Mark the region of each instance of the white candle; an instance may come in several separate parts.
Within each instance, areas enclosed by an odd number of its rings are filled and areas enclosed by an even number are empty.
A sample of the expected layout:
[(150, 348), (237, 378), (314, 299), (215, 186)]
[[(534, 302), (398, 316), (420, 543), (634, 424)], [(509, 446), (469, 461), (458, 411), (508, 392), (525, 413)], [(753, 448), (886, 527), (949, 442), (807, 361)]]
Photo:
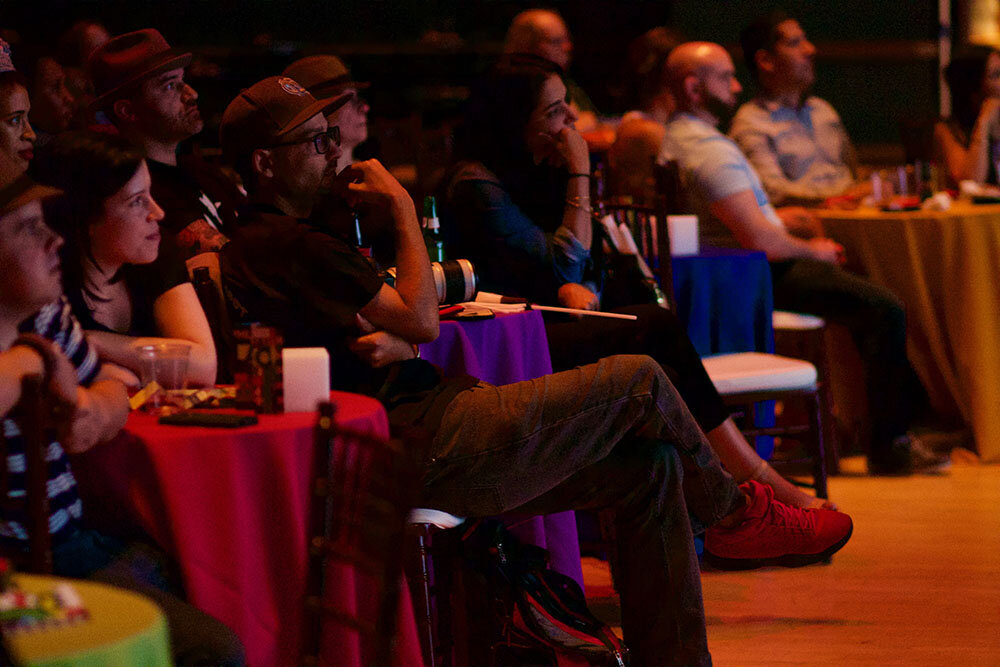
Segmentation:
[(329, 354), (325, 348), (284, 348), (282, 352), (284, 407), (285, 412), (315, 411), (319, 402), (330, 400), (330, 367)]

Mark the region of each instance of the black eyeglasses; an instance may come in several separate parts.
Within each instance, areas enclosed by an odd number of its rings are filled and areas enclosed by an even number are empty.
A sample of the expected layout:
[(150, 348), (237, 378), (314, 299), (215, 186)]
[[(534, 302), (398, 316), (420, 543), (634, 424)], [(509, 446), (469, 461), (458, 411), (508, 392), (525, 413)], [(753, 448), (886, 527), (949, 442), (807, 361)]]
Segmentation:
[(320, 133), (310, 138), (295, 141), (278, 143), (265, 147), (268, 148), (296, 145), (311, 142), (318, 154), (327, 154), (334, 145), (341, 146), (341, 136), (339, 126), (332, 126), (326, 132)]

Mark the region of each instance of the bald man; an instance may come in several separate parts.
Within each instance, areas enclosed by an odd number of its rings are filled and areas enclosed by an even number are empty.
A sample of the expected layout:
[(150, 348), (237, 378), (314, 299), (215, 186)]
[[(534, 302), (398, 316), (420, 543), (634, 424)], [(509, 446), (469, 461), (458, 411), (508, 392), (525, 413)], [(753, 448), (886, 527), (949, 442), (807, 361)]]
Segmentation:
[(948, 460), (935, 454), (909, 435), (911, 383), (916, 381), (905, 353), (906, 326), (903, 305), (894, 294), (840, 268), (843, 258), (843, 247), (821, 235), (820, 226), (804, 209), (774, 209), (756, 172), (733, 141), (718, 131), (717, 126), (732, 114), (742, 88), (735, 76), (734, 62), (723, 47), (709, 42), (690, 42), (677, 47), (667, 60), (667, 77), (678, 107), (669, 121), (658, 161), (677, 160), (693, 210), (699, 215), (702, 240), (709, 245), (743, 247), (765, 252), (771, 264), (775, 308), (814, 314), (848, 327), (866, 364), (869, 415), (872, 430), (868, 461), (871, 473), (898, 475), (915, 471), (940, 472)]
[[(562, 17), (554, 11), (546, 9), (529, 9), (518, 14), (512, 21), (507, 33), (504, 45), (504, 54), (524, 53), (543, 58), (557, 64), (566, 74), (572, 59), (573, 45), (569, 31)], [(596, 109), (589, 97), (578, 84), (565, 77), (571, 107), (578, 116), (575, 126), (578, 131), (585, 132), (595, 129), (598, 125)]]

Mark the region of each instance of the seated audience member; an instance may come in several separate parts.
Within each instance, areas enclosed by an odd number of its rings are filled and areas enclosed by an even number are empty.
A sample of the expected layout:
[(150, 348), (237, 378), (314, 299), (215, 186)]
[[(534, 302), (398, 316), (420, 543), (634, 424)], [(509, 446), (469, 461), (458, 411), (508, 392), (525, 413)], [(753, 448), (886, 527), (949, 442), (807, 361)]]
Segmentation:
[(944, 73), (950, 89), (952, 104), (952, 116), (939, 122), (934, 127), (934, 152), (938, 162), (946, 168), (949, 182), (954, 188), (963, 180), (998, 183), (997, 162), (1000, 158), (1000, 52), (993, 48), (982, 46), (969, 46), (955, 54)]
[[(342, 101), (325, 111), (329, 127), (337, 127), (340, 134), (339, 156), (328, 174), (329, 179), (356, 161), (354, 150), (368, 138), (368, 114), (370, 107), (360, 95), (360, 91), (369, 87), (369, 83), (355, 81), (344, 63), (334, 55), (315, 55), (295, 61), (284, 70), (283, 74), (299, 83), (318, 99), (334, 97)], [(324, 196), (318, 204), (313, 216), (314, 221), (321, 221), (328, 231), (356, 243), (360, 232), (364, 243), (370, 247), (374, 257), (383, 266), (394, 265), (394, 234), (392, 220), (367, 207), (352, 211), (346, 208), (341, 198)], [(324, 184), (324, 189), (328, 190), (328, 184)]]
[[(589, 203), (589, 154), (574, 126), (575, 115), (565, 102), (565, 87), (557, 71), (543, 60), (517, 58), (500, 62), (471, 99), (457, 150), (463, 159), (454, 167), (443, 209), (444, 227), (452, 240), (449, 250), (474, 262), (482, 290), (576, 308), (597, 309), (600, 298), (586, 283), (591, 259), (591, 223)], [(652, 303), (617, 309), (638, 316), (637, 322), (546, 314), (546, 331), (554, 370), (567, 370), (614, 354), (647, 353), (663, 366), (726, 468), (738, 480), (753, 478), (773, 486), (780, 501), (799, 507), (821, 506), (822, 501), (806, 494), (782, 478), (756, 454), (731, 419), (684, 330), (674, 314)]]
[(0, 121), (2, 125), (0, 132), (0, 188), (8, 185), (25, 173), (32, 159), (36, 137), (28, 118), (31, 107), (26, 79), (15, 70), (11, 57), (10, 46), (4, 41), (0, 39)]
[(73, 116), (74, 100), (65, 85), (65, 72), (56, 59), (49, 55), (42, 55), (32, 59), (25, 71), (29, 84), (29, 91), (32, 104), (29, 116), (29, 120), (37, 134), (36, 146), (41, 147), (54, 136), (68, 129)]
[(95, 111), (91, 106), (95, 98), (93, 82), (87, 71), (87, 63), (91, 54), (110, 39), (111, 35), (104, 25), (94, 19), (82, 19), (77, 21), (60, 36), (58, 42), (58, 59), (66, 74), (66, 85), (74, 100), (74, 114), (72, 126), (77, 129), (85, 128), (95, 122)]
[(288, 77), (270, 77), (243, 91), (226, 109), (220, 130), (223, 150), (244, 178), (251, 202), (233, 239), (221, 252), (225, 285), (237, 311), (283, 330), (288, 345), (322, 345), (330, 351), (334, 378), (341, 388), (377, 396), (387, 408), (392, 425), (419, 424), (435, 435), (426, 470), (422, 505), (465, 516), (495, 515), (512, 510), (525, 514), (549, 513), (572, 508), (610, 506), (616, 509), (625, 636), (637, 664), (709, 664), (698, 570), (692, 544), (689, 510), (700, 528), (729, 516), (709, 532), (707, 549), (727, 552), (752, 533), (760, 550), (832, 552), (848, 539), (851, 529), (848, 516), (828, 510), (797, 511), (777, 503), (768, 489), (752, 481), (740, 488), (722, 468), (660, 367), (645, 357), (614, 357), (584, 368), (498, 388), (467, 377), (444, 379), (432, 365), (415, 357), (414, 344), (437, 336), (437, 299), (414, 205), (401, 185), (375, 160), (348, 166), (334, 185), (352, 203), (364, 202), (390, 213), (397, 228), (397, 287), (386, 286), (369, 263), (348, 245), (314, 227), (308, 220), (321, 183), (338, 154), (323, 112), (334, 100), (316, 100)]
[(625, 635), (636, 664), (709, 665), (697, 562), (693, 551), (689, 511), (699, 527), (723, 520), (724, 527), (710, 530), (708, 549), (727, 551), (751, 531), (759, 548), (816, 553), (836, 550), (850, 536), (850, 518), (829, 510), (795, 511), (776, 502), (767, 488), (753, 482), (740, 487), (724, 472), (660, 367), (643, 356), (617, 357), (575, 370), (498, 388), (467, 377), (443, 379), (436, 368), (415, 357), (415, 343), (434, 339), (438, 330), (435, 290), (413, 203), (401, 185), (375, 160), (349, 166), (334, 183), (345, 198), (384, 209), (396, 223), (398, 268), (396, 288), (385, 285), (370, 264), (348, 245), (314, 227), (308, 220), (321, 183), (338, 154), (323, 112), (333, 100), (317, 100), (287, 77), (270, 77), (242, 92), (226, 109), (220, 130), (223, 149), (246, 182), (251, 205), (241, 216), (241, 225), (221, 254), (226, 289), (238, 311), (284, 331), (288, 345), (321, 345), (330, 350), (335, 380), (341, 388), (379, 396), (393, 425), (419, 424), (435, 435), (426, 468), (422, 505), (465, 516), (495, 515), (512, 510), (525, 514), (549, 513), (576, 507), (615, 507)]
[(650, 30), (632, 41), (628, 51), (626, 79), (628, 83), (633, 109), (624, 114), (613, 144), (608, 152), (608, 194), (614, 198), (629, 197), (635, 203), (649, 203), (655, 196), (655, 184), (652, 167), (662, 142), (665, 126), (674, 109), (674, 101), (664, 78), (665, 64), (671, 50), (682, 41), (677, 33), (667, 28), (659, 27)]
[[(49, 509), (55, 575), (92, 579), (142, 593), (155, 601), (165, 613), (170, 629), (174, 657), (179, 665), (243, 665), (240, 641), (218, 621), (182, 601), (170, 588), (163, 573), (168, 564), (165, 555), (147, 544), (120, 541), (85, 526), (83, 508), (67, 454), (80, 453), (114, 436), (124, 425), (129, 409), (124, 385), (108, 375), (61, 295), (58, 249), (62, 241), (44, 222), (40, 199), (58, 193), (22, 177), (0, 190), (0, 287), (0, 418), (5, 440), (9, 498), (15, 498), (24, 493), (24, 451), (17, 406), (23, 377), (30, 374), (41, 375), (47, 391), (71, 409), (69, 437), (47, 446)], [(10, 548), (27, 550), (26, 516), (4, 505), (0, 509), (0, 541)]]
[(192, 54), (171, 48), (157, 30), (146, 29), (114, 37), (95, 51), (89, 59), (89, 71), (94, 83), (97, 98), (95, 102), (124, 136), (145, 154), (152, 181), (152, 196), (163, 206), (164, 218), (161, 227), (175, 238), (185, 261), (205, 252), (216, 252), (226, 241), (226, 229), (234, 224), (236, 209), (244, 199), (235, 186), (219, 170), (193, 155), (179, 155), (178, 145), (202, 131), (203, 123), (197, 104), (198, 94), (184, 81), (184, 68), (191, 62)]
[[(518, 14), (512, 21), (507, 33), (503, 48), (503, 54), (527, 54), (542, 58), (556, 64), (564, 73), (568, 73), (568, 69), (572, 59), (573, 45), (569, 31), (563, 19), (557, 12), (547, 9), (529, 9)], [(569, 103), (579, 120), (579, 131), (587, 132), (598, 128), (598, 122), (596, 107), (581, 87), (566, 77)]]
[(814, 61), (816, 50), (796, 20), (781, 12), (774, 12), (759, 19), (741, 32), (741, 42), (746, 63), (760, 90), (757, 97), (741, 106), (732, 121), (730, 135), (747, 157), (760, 178), (771, 202), (775, 204), (816, 203), (833, 196), (864, 194), (864, 186), (854, 186), (854, 150), (839, 115), (829, 103), (809, 93), (815, 81)]
[(738, 147), (716, 129), (723, 116), (735, 108), (737, 95), (741, 91), (730, 56), (720, 45), (696, 41), (679, 46), (668, 59), (668, 75), (679, 107), (667, 128), (661, 160), (678, 160), (688, 199), (700, 219), (700, 230), (706, 245), (741, 246), (765, 252), (771, 262), (775, 308), (814, 314), (848, 327), (864, 360), (869, 414), (872, 425), (869, 470), (876, 474), (902, 474), (912, 471), (939, 471), (947, 462), (907, 434), (910, 417), (910, 390), (914, 375), (906, 357), (906, 323), (903, 305), (893, 293), (840, 268), (843, 250), (838, 243), (814, 233), (809, 220), (783, 218), (770, 203), (757, 174)]
[(150, 174), (142, 155), (124, 138), (103, 133), (75, 132), (58, 136), (38, 157), (33, 171), (40, 181), (63, 189), (66, 195), (52, 201), (47, 215), (66, 240), (63, 250), (64, 288), (73, 309), (102, 358), (138, 373), (140, 369), (139, 346), (162, 342), (187, 344), (190, 348), (188, 378), (193, 386), (214, 385), (216, 369), (216, 353), (209, 327), (182, 260), (168, 237), (161, 239), (159, 223), (164, 214), (150, 193)]
[(340, 148), (341, 153), (336, 164), (337, 173), (355, 162), (354, 149), (368, 138), (368, 114), (370, 107), (359, 92), (369, 87), (369, 83), (354, 80), (346, 66), (340, 58), (330, 55), (317, 55), (303, 58), (291, 64), (284, 70), (283, 75), (289, 77), (298, 82), (317, 98), (338, 97), (346, 92), (351, 95), (346, 103), (338, 108), (327, 113), (327, 119), (330, 125), (339, 127), (341, 139)]

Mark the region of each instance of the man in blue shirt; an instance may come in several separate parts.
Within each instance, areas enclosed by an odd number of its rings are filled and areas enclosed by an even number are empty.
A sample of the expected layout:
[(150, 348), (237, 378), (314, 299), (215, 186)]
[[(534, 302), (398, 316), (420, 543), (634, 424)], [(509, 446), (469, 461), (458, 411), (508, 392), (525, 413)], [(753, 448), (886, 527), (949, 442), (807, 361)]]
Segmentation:
[(764, 251), (771, 263), (776, 308), (814, 314), (848, 327), (865, 362), (869, 411), (872, 429), (868, 468), (874, 474), (903, 474), (915, 470), (940, 470), (947, 462), (928, 451), (907, 433), (910, 417), (910, 384), (915, 378), (906, 356), (906, 325), (903, 304), (890, 292), (840, 268), (844, 248), (824, 236), (814, 218), (801, 209), (774, 209), (755, 170), (734, 142), (719, 132), (716, 126), (735, 109), (737, 96), (743, 90), (736, 78), (732, 59), (721, 45), (704, 42), (692, 42), (676, 47), (667, 61), (667, 75), (679, 108), (668, 124), (659, 161), (677, 160), (693, 209), (700, 217), (702, 238), (712, 244), (744, 247)]
[(839, 116), (829, 102), (807, 93), (815, 81), (814, 61), (816, 50), (796, 20), (781, 12), (774, 12), (754, 22), (741, 33), (741, 42), (747, 66), (761, 89), (758, 97), (742, 105), (734, 118), (729, 134), (744, 152), (761, 178), (771, 200), (777, 204), (811, 203), (846, 194), (860, 194), (865, 188), (854, 186), (854, 149)]

